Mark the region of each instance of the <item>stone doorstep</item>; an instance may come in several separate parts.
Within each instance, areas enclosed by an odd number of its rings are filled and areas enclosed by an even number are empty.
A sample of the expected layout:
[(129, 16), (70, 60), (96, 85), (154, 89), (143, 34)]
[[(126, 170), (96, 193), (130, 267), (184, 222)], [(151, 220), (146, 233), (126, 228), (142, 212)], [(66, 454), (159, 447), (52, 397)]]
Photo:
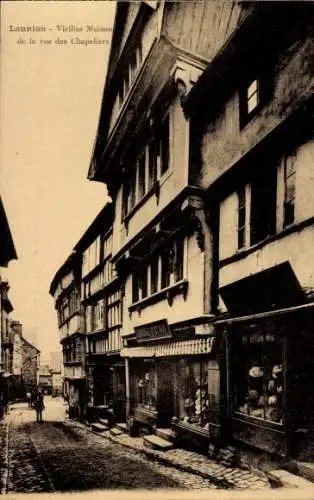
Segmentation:
[(100, 423), (92, 423), (91, 427), (93, 431), (99, 432), (103, 432), (108, 430), (109, 428), (109, 427), (104, 425)]
[(127, 424), (124, 422), (119, 422), (115, 424), (115, 427), (119, 429), (123, 432), (126, 433), (128, 429), (127, 428)]
[(107, 419), (105, 419), (99, 418), (98, 420), (97, 418), (97, 423), (99, 423), (107, 427), (109, 426), (109, 423)]
[(112, 427), (111, 426), (109, 433), (110, 431), (110, 434), (114, 436), (118, 436), (122, 434), (124, 434), (123, 430), (122, 430), (116, 426)]
[(174, 447), (173, 443), (170, 442), (162, 438), (157, 436), (158, 435), (150, 434), (152, 435), (143, 436), (143, 445), (153, 450), (166, 451), (173, 448)]
[(171, 428), (157, 428), (156, 431), (156, 436), (157, 436), (165, 440), (173, 443), (175, 439), (175, 436)]

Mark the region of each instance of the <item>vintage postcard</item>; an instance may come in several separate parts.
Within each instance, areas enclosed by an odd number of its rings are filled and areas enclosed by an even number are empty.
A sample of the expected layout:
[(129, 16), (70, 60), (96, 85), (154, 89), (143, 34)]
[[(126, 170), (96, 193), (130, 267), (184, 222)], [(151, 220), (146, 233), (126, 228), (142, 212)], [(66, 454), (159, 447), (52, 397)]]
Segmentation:
[(2, 494), (18, 498), (19, 494), (59, 495), (161, 496), (172, 498), (258, 497), (309, 498), (313, 495), (314, 467), (314, 290), (313, 245), (314, 240), (313, 37), (314, 6), (313, 2), (216, 0), (74, 1), (68, 0), (2, 1), (1, 14), (0, 385), (0, 477)]

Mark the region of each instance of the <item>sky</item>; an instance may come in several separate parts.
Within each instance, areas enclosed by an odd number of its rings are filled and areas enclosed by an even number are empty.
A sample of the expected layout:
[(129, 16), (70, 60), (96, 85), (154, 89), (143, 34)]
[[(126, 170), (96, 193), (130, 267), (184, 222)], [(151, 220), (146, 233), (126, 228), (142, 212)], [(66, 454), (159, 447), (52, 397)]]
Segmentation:
[[(10, 298), (14, 307), (11, 317), (22, 322), (25, 337), (36, 344), (42, 352), (42, 360), (48, 360), (50, 352), (60, 349), (57, 323), (53, 300), (49, 293), (49, 287), (55, 273), (71, 252), (74, 245), (107, 201), (106, 186), (86, 179), (97, 127), (110, 47), (115, 5), (113, 1), (27, 1), (1, 2), (1, 92), (0, 181), (1, 193), (19, 259), (10, 263), (6, 273), (10, 286)], [(81, 40), (92, 40), (96, 37), (104, 42), (97, 44), (70, 43), (77, 37)], [(105, 31), (93, 33), (86, 33), (86, 25), (102, 26)], [(20, 31), (25, 26), (45, 28), (45, 31)], [(73, 32), (74, 27), (84, 30)]]

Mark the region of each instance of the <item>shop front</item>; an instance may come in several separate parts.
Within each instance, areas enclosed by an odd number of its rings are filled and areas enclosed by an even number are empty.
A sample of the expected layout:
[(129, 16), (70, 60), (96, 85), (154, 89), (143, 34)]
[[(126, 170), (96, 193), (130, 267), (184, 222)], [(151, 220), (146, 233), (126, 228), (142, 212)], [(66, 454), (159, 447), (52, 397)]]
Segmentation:
[[(226, 339), (226, 354), (228, 373), (227, 394), (230, 438), (249, 446), (283, 457), (301, 456), (304, 451), (305, 439), (309, 442), (313, 433), (314, 398), (312, 388), (314, 368), (314, 303), (306, 303), (305, 299), (297, 305), (291, 305), (262, 312), (252, 312), (246, 315), (240, 315), (216, 322), (216, 328), (221, 330)], [(231, 302), (226, 300), (231, 311), (235, 301), (234, 297)], [(282, 300), (277, 302), (278, 306), (289, 299), (282, 296)]]
[[(120, 354), (128, 359), (130, 382), (130, 405), (133, 419), (138, 428), (145, 428), (150, 432), (155, 432), (156, 428), (173, 428), (179, 440), (200, 442), (207, 446), (210, 438), (219, 438), (221, 427), (221, 379), (220, 375), (222, 359), (218, 359), (217, 340), (214, 336), (197, 334), (197, 326), (181, 329), (170, 326), (164, 321), (145, 326), (146, 333), (145, 340), (149, 337), (150, 341), (143, 345), (124, 348)], [(148, 332), (153, 328), (156, 333), (161, 325), (166, 340), (161, 339), (161, 332), (159, 331), (158, 340), (152, 340)]]
[(67, 378), (65, 381), (65, 386), (67, 389), (67, 396), (69, 408), (69, 418), (77, 420), (84, 420), (84, 413), (86, 392), (85, 387), (86, 382), (84, 377), (78, 377), (76, 378)]
[(125, 421), (125, 366), (124, 362), (119, 355), (95, 354), (90, 356), (89, 366), (88, 370), (89, 374), (89, 387), (90, 397), (94, 410), (95, 418), (109, 418), (113, 421)]

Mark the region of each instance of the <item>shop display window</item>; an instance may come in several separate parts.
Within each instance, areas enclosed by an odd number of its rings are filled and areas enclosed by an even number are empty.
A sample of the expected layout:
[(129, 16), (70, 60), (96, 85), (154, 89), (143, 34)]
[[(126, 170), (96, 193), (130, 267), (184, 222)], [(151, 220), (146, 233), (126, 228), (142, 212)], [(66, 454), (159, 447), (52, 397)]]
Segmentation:
[(283, 343), (281, 338), (272, 333), (266, 333), (262, 332), (245, 335), (242, 335), (240, 339), (236, 342), (234, 371), (235, 377), (235, 411), (252, 417), (279, 424), (283, 424), (283, 402), (284, 388), (283, 365)]
[(208, 388), (208, 361), (202, 361), (196, 360), (194, 361), (181, 359), (179, 365), (180, 396), (179, 399), (179, 418), (181, 422), (200, 427), (206, 430), (209, 429), (209, 412), (210, 400)]
[(140, 374), (136, 375), (137, 397), (137, 402), (138, 406), (148, 410), (156, 410), (157, 396), (157, 377), (156, 370), (154, 365), (147, 364), (143, 369)]

